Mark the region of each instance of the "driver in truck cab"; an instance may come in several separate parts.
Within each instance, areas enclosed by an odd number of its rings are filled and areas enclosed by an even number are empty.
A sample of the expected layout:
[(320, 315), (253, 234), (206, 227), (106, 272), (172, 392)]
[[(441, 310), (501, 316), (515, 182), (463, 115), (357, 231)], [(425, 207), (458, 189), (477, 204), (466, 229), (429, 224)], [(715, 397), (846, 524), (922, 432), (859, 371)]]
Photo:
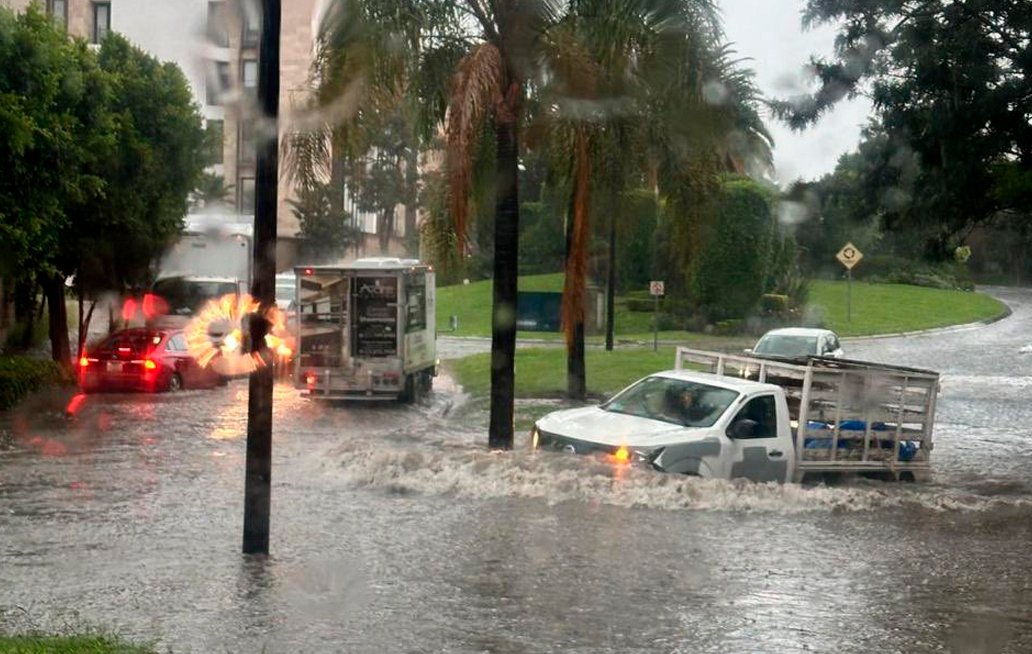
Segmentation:
[(670, 417), (676, 421), (686, 425), (691, 425), (702, 421), (709, 416), (712, 408), (702, 404), (696, 391), (687, 386), (678, 388), (672, 387), (667, 390), (668, 410)]

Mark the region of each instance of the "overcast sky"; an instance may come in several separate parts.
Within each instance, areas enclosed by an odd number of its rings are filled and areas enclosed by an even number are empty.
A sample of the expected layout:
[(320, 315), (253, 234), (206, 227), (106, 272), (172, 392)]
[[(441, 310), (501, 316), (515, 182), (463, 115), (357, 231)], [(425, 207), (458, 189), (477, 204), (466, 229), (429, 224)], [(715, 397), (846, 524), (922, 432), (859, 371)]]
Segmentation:
[[(769, 97), (786, 97), (806, 86), (803, 68), (811, 54), (832, 55), (835, 30), (827, 26), (807, 31), (802, 30), (800, 16), (806, 0), (719, 0), (723, 10), (726, 35), (740, 56), (750, 58), (749, 66), (755, 71), (758, 87)], [(852, 101), (844, 100), (813, 127), (802, 132), (793, 132), (780, 122), (768, 117), (767, 123), (775, 141), (774, 155), (777, 180), (784, 186), (798, 178), (811, 179), (831, 171), (840, 155), (854, 149), (858, 143), (860, 130), (870, 114), (871, 104), (863, 97)]]

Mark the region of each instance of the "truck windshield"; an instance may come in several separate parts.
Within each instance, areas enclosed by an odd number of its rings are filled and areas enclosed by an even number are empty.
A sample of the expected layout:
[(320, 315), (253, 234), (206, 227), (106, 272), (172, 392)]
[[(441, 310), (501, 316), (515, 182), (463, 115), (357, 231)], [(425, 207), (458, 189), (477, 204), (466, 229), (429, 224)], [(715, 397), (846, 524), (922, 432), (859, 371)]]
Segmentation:
[(601, 407), (607, 411), (657, 420), (690, 427), (711, 427), (740, 394), (736, 391), (685, 380), (659, 376), (652, 376), (644, 379), (626, 389)]
[(195, 314), (207, 301), (224, 295), (236, 293), (237, 288), (233, 282), (212, 280), (194, 280), (182, 278), (168, 278), (156, 281), (153, 291), (167, 302), (169, 314), (183, 316)]
[(812, 336), (778, 335), (769, 335), (762, 338), (754, 349), (754, 353), (784, 357), (798, 357), (817, 354), (817, 338)]

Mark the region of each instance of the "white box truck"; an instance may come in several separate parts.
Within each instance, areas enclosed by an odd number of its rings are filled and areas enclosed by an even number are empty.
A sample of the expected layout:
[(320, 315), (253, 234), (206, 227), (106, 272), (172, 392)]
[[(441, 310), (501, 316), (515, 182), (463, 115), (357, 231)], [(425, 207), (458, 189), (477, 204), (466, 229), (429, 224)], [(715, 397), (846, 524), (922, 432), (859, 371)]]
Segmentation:
[(228, 294), (241, 294), (249, 292), (252, 272), (252, 249), (253, 227), (252, 223), (232, 222), (235, 216), (214, 216), (192, 215), (187, 217), (184, 229), (178, 240), (161, 259), (153, 291), (166, 301), (170, 316), (191, 317), (209, 300)]
[(400, 400), (410, 402), (417, 400), (430, 390), (436, 371), (435, 277), (431, 267), (411, 259), (385, 258), (363, 258), (345, 266), (298, 266), (294, 269), (297, 283), (295, 333), (295, 384), (307, 397), (318, 399)]

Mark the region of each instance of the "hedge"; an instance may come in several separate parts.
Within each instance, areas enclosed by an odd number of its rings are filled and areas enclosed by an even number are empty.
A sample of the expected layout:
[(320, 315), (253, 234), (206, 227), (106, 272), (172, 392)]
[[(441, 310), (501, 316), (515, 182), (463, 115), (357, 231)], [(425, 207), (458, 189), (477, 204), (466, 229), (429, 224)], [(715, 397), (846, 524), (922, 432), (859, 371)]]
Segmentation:
[(70, 382), (69, 373), (65, 372), (56, 362), (17, 356), (0, 357), (0, 410), (5, 410), (14, 406), (27, 395), (38, 390), (48, 384)]

